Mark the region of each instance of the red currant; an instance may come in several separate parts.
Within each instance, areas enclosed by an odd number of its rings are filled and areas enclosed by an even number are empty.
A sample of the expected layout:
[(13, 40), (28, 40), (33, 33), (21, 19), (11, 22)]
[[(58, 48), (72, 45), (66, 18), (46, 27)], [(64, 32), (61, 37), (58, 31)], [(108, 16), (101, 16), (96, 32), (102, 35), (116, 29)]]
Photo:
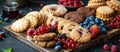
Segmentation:
[(64, 44), (63, 48), (66, 49), (68, 48), (67, 44)]
[(74, 48), (76, 48), (76, 43), (72, 43), (71, 46), (72, 50)]

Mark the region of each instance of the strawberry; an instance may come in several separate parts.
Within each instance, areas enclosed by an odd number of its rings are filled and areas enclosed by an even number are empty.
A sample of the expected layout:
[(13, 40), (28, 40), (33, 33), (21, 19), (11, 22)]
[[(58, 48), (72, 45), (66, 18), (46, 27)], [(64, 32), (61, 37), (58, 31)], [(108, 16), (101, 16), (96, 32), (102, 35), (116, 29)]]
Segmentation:
[(113, 52), (118, 52), (118, 46), (116, 45), (112, 45), (111, 50)]
[(101, 31), (99, 26), (95, 25), (94, 25), (90, 27), (90, 32), (92, 36), (92, 38), (96, 38), (100, 33)]
[(105, 44), (103, 48), (105, 49), (103, 50), (107, 50), (105, 51), (110, 50), (110, 46), (107, 44)]

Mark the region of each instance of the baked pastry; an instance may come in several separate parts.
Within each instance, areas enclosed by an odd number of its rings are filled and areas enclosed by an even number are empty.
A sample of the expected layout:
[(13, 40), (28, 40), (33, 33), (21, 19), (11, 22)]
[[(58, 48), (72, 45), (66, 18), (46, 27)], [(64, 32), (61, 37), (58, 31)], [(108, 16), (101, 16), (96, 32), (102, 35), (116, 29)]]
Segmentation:
[(30, 16), (26, 16), (22, 18), (27, 19), (28, 19), (30, 23), (30, 28), (34, 28), (37, 27), (39, 20), (38, 22), (39, 18), (38, 17)]
[(67, 10), (64, 6), (55, 4), (50, 4), (52, 5), (47, 5), (43, 7), (40, 11), (40, 13), (51, 13), (55, 16), (63, 16), (67, 11)]
[(113, 18), (114, 14), (114, 10), (111, 8), (107, 6), (100, 6), (102, 7), (98, 7), (96, 11), (96, 17), (100, 18), (102, 20), (107, 24), (111, 23), (110, 22)]
[(54, 33), (47, 33), (45, 34), (41, 34), (33, 36), (33, 40), (38, 41), (46, 41), (54, 39), (57, 35)]
[(35, 41), (34, 43), (39, 46), (43, 47), (48, 48), (55, 46), (56, 42), (54, 41)]
[(87, 42), (91, 40), (91, 35), (88, 30), (82, 27), (79, 26), (75, 28), (70, 32), (69, 37), (73, 39), (73, 40), (78, 42), (83, 43)]
[(110, 0), (112, 1), (108, 1), (106, 2), (108, 6), (117, 11), (118, 12), (120, 12), (120, 2), (119, 4), (120, 1), (116, 0)]
[(106, 4), (105, 1), (106, 0), (89, 0), (87, 7), (88, 7), (96, 9), (100, 6), (104, 6)]
[(72, 12), (68, 12), (64, 17), (64, 19), (69, 20), (74, 22), (79, 23), (83, 22), (84, 18), (85, 18), (84, 15), (80, 15), (80, 14), (74, 11)]
[(106, 1), (104, 0), (91, 0), (88, 2), (93, 3), (98, 3)]
[(81, 25), (78, 24), (73, 22), (69, 22), (71, 23), (67, 23), (64, 27), (63, 30), (63, 34), (67, 34), (68, 37), (69, 35), (69, 33), (75, 28)]
[(72, 21), (66, 20), (61, 20), (58, 24), (58, 31), (61, 35), (63, 33), (63, 29), (66, 25), (67, 24), (71, 22)]
[(56, 25), (60, 22), (59, 21), (63, 20), (63, 18), (52, 16), (54, 15), (50, 15), (46, 22), (47, 25), (51, 24), (52, 25)]
[(11, 30), (13, 30), (15, 32), (22, 32), (26, 31), (29, 27), (30, 23), (29, 24), (29, 20), (25, 19), (19, 19), (15, 21), (11, 26)]
[(86, 17), (91, 15), (95, 15), (96, 11), (95, 13), (95, 10), (89, 7), (81, 7), (77, 9), (77, 13), (78, 11), (79, 15), (83, 15), (86, 19)]
[(40, 19), (39, 23), (41, 24), (46, 23), (46, 22), (48, 18), (48, 16), (46, 14), (42, 13), (40, 13), (39, 21)]

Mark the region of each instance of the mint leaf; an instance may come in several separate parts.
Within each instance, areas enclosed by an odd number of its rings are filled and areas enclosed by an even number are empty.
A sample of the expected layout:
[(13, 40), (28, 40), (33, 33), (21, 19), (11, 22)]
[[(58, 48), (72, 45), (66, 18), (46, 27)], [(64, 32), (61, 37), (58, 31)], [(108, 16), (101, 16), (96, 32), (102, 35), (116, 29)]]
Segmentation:
[(2, 49), (3, 52), (12, 52), (12, 48), (8, 48), (6, 49)]

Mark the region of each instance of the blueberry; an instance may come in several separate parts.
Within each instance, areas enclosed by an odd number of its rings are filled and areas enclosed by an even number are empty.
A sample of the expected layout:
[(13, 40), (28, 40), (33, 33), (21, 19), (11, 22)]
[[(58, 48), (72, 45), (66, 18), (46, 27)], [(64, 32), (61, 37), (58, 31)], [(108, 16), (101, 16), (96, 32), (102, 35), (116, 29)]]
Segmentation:
[(100, 23), (105, 23), (102, 21), (100, 21)]
[(89, 18), (86, 18), (84, 22), (89, 22)]
[(56, 28), (52, 27), (51, 26), (50, 32), (56, 32)]
[(90, 29), (91, 26), (89, 25), (85, 28)]
[(82, 26), (86, 28), (87, 26), (86, 25)]
[(104, 26), (101, 31), (104, 33), (108, 32), (107, 31), (107, 30)]
[(95, 22), (98, 23), (101, 21), (99, 18), (95, 18)]
[(57, 51), (60, 51), (62, 48), (60, 45), (57, 45), (57, 47), (56, 45), (54, 49)]
[(56, 43), (56, 47), (57, 45), (61, 45), (62, 47), (62, 42), (61, 41), (57, 41)]
[(84, 21), (86, 22), (83, 22), (84, 25), (88, 24), (88, 22)]
[(4, 23), (3, 22), (3, 20), (0, 20), (0, 24)]
[(66, 34), (63, 34), (58, 37), (62, 38), (67, 38)]
[(104, 23), (101, 23), (100, 26), (103, 27), (104, 25)]
[(83, 23), (80, 23), (80, 26), (83, 26)]
[(94, 21), (90, 21), (90, 22), (88, 23), (92, 25), (96, 23)]
[(93, 16), (89, 16), (89, 20), (93, 21), (95, 17)]
[(4, 21), (7, 22), (9, 21), (9, 18), (5, 17), (7, 18), (4, 18)]

